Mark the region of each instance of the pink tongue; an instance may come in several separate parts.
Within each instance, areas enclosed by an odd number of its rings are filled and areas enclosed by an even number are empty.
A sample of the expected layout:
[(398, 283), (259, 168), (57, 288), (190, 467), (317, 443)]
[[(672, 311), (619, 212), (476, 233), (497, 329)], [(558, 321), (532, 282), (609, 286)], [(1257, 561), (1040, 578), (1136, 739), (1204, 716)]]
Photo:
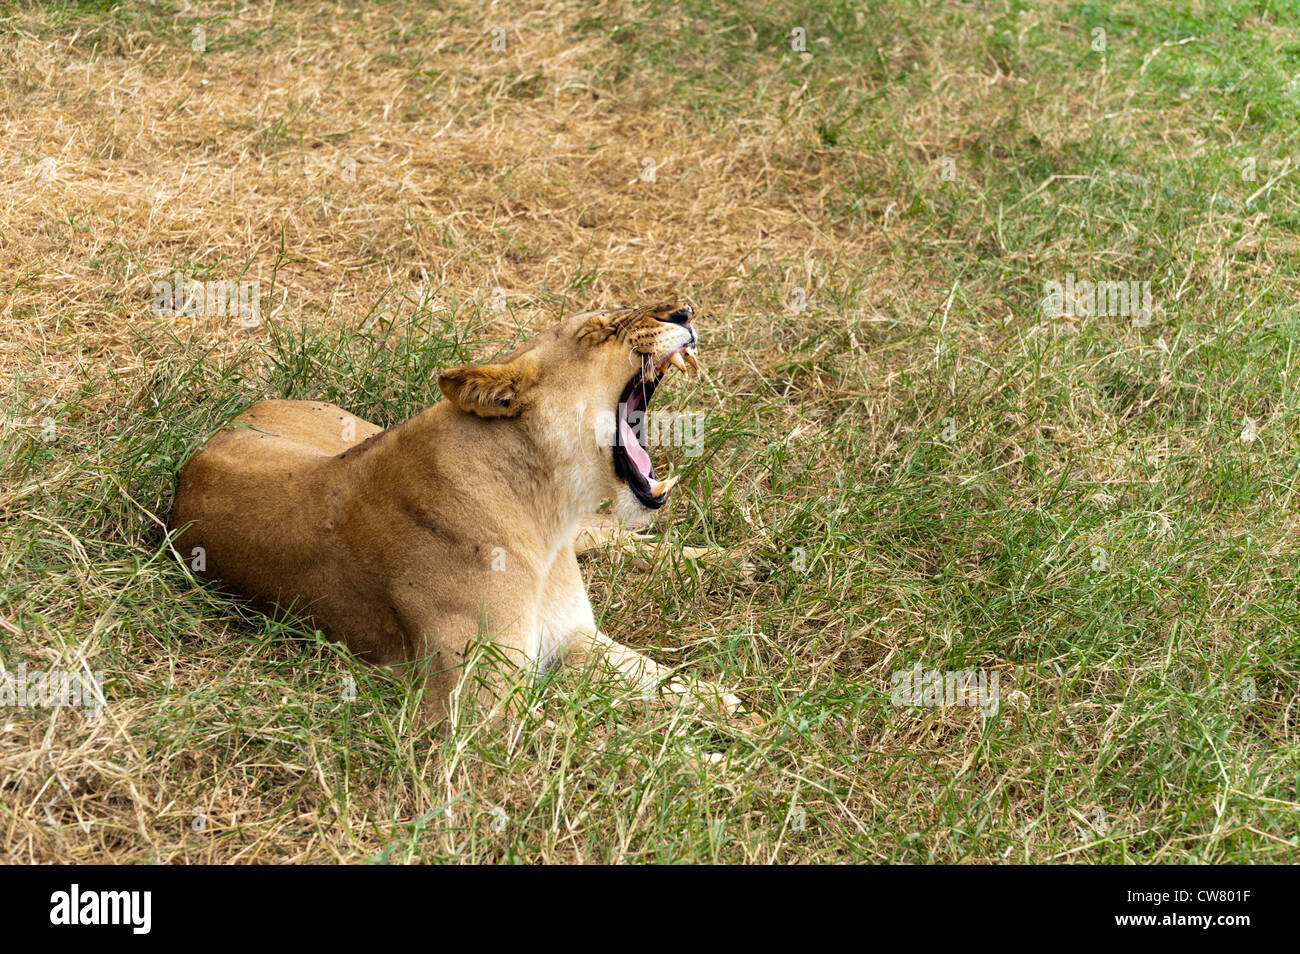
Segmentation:
[(648, 479), (651, 471), (651, 463), (647, 453), (640, 445), (634, 433), (626, 421), (620, 420), (620, 432), (623, 445), (629, 458), (638, 469), (642, 475)]

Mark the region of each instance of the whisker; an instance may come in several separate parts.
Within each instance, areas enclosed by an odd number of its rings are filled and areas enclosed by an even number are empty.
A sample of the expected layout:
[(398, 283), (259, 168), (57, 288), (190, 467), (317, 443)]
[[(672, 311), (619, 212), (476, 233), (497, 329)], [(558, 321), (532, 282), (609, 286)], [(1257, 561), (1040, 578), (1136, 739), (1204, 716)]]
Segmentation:
[(641, 371), (640, 382), (643, 400), (642, 409), (643, 413), (648, 412), (648, 402), (649, 398), (646, 387), (646, 381), (648, 373), (650, 369), (650, 356), (642, 354), (641, 359), (642, 367)]

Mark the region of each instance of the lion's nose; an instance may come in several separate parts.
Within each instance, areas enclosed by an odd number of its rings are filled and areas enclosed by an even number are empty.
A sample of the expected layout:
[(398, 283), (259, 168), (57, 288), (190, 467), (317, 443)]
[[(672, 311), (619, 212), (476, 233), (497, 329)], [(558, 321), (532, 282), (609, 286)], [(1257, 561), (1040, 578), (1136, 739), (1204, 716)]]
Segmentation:
[(659, 319), (662, 321), (666, 321), (682, 325), (688, 324), (693, 316), (693, 309), (689, 306), (684, 306)]

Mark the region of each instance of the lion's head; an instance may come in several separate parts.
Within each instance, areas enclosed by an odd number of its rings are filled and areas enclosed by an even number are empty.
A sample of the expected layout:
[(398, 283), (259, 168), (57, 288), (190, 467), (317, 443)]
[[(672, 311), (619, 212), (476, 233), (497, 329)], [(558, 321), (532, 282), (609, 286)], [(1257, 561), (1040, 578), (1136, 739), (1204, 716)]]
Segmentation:
[(539, 452), (538, 465), (554, 469), (554, 478), (571, 482), (576, 498), (590, 511), (606, 500), (613, 500), (615, 512), (630, 525), (644, 524), (663, 503), (676, 478), (661, 480), (654, 469), (641, 422), (656, 388), (669, 368), (698, 368), (692, 307), (676, 302), (576, 314), (509, 355), (487, 364), (470, 365), (446, 371), (437, 379), (442, 392), (461, 411), (520, 430)]

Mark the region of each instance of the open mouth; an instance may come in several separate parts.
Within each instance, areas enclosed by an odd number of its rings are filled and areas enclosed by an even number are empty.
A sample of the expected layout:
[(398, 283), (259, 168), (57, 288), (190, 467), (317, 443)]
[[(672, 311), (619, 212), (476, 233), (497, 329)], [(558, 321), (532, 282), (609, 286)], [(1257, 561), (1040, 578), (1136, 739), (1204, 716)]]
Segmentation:
[(640, 503), (651, 510), (663, 507), (668, 493), (678, 480), (676, 475), (662, 481), (658, 478), (646, 442), (646, 415), (649, 402), (668, 367), (673, 366), (686, 373), (688, 368), (700, 370), (695, 351), (695, 340), (692, 334), (692, 341), (674, 350), (655, 364), (644, 358), (642, 368), (628, 383), (620, 396), (616, 414), (617, 426), (613, 451), (615, 470), (620, 479), (624, 480)]

